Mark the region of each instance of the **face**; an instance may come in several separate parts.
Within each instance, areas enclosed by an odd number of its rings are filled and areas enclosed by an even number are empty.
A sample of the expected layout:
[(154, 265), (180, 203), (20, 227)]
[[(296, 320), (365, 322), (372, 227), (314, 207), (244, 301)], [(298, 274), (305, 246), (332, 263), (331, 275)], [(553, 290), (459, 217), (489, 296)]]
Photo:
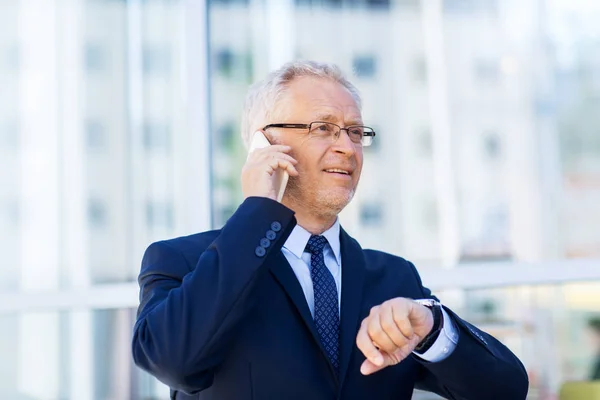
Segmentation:
[[(346, 131), (342, 131), (335, 142), (330, 138), (310, 137), (305, 129), (268, 129), (268, 135), (273, 143), (285, 144), (292, 147), (291, 155), (299, 162), (296, 166), (299, 177), (290, 177), (285, 195), (297, 205), (306, 208), (315, 215), (326, 216), (337, 215), (352, 199), (359, 181), (363, 162), (362, 146), (351, 141)], [(363, 124), (361, 113), (350, 92), (340, 84), (327, 79), (308, 77), (301, 77), (291, 82), (285, 95), (273, 114), (282, 116), (281, 120), (274, 121), (270, 123), (300, 123), (307, 124), (314, 121), (332, 122), (342, 127)], [(347, 173), (337, 172), (333, 170), (341, 170)]]

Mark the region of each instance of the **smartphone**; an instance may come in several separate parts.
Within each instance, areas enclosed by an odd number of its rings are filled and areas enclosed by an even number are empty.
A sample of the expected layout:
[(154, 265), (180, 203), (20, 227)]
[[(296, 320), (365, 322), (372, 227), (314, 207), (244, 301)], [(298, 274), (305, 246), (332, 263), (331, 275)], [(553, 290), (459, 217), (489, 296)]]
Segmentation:
[[(275, 172), (276, 185), (275, 190), (277, 194), (277, 201), (281, 202), (288, 181), (289, 175), (287, 171), (282, 169), (278, 168)], [(261, 131), (256, 131), (250, 143), (249, 154), (257, 149), (266, 147), (272, 145)]]

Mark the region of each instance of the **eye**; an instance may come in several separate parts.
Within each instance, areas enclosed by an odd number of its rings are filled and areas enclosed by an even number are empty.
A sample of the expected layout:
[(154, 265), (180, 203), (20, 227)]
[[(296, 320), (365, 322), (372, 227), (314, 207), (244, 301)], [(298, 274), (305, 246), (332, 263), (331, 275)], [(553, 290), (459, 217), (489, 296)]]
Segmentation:
[(359, 142), (362, 138), (364, 133), (364, 128), (361, 126), (357, 126), (353, 127), (349, 127), (348, 129), (348, 133), (350, 137), (354, 140), (358, 140)]
[(334, 126), (330, 124), (326, 123), (313, 123), (311, 132), (315, 134), (319, 134), (321, 135), (325, 134), (329, 134), (334, 131)]

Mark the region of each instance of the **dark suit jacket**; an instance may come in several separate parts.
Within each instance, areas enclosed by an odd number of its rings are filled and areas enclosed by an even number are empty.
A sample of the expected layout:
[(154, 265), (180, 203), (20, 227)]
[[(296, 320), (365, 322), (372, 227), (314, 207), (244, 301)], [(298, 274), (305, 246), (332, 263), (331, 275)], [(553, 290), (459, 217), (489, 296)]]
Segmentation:
[[(132, 349), (135, 363), (172, 388), (172, 399), (261, 399), (309, 400), (343, 399), (410, 399), (415, 386), (452, 399), (490, 400), (524, 400), (529, 387), (526, 372), (517, 358), (502, 344), (446, 309), (459, 327), (460, 334), (458, 346), (449, 357), (439, 363), (428, 363), (413, 355), (398, 364), (368, 376), (361, 375), (359, 369), (365, 358), (354, 343), (360, 323), (374, 306), (394, 297), (431, 298), (430, 290), (424, 288), (413, 264), (401, 258), (377, 251), (365, 250), (342, 229), (340, 236), (342, 257), (342, 286), (339, 378), (335, 373), (321, 345), (301, 287), (285, 257), (280, 250), (296, 223), (293, 212), (279, 203), (263, 198), (248, 198), (238, 209), (222, 229), (151, 244), (145, 253), (139, 278), (141, 302), (134, 330)], [(259, 244), (269, 230), (277, 232), (266, 248)]]

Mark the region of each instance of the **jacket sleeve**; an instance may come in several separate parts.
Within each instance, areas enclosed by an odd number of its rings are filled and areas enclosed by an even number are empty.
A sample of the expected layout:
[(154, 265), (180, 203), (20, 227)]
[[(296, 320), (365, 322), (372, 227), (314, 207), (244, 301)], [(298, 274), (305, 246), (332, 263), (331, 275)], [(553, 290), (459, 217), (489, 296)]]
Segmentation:
[[(505, 346), (493, 337), (460, 318), (448, 308), (444, 307), (449, 316), (453, 319), (459, 331), (458, 343), (451, 355), (439, 362), (428, 362), (415, 355), (413, 356), (423, 367), (421, 376), (415, 388), (436, 393), (446, 398), (456, 400), (478, 400), (482, 399), (491, 400), (526, 400), (529, 384), (526, 370), (518, 358)], [(435, 298), (428, 289), (423, 286), (415, 267), (410, 264), (423, 292), (423, 298)]]
[[(176, 240), (152, 243), (145, 252), (139, 277), (140, 293), (140, 304), (132, 342), (132, 353), (136, 364), (172, 388), (189, 393), (195, 393), (212, 385), (214, 370), (224, 358), (228, 343), (235, 335), (237, 326), (252, 305), (252, 296), (254, 284), (266, 270), (267, 260), (270, 255), (279, 251), (296, 223), (292, 211), (275, 201), (258, 197), (246, 199), (226, 224), (216, 239), (202, 252), (195, 266), (191, 271), (185, 257), (176, 245)], [(267, 231), (273, 240), (265, 240)]]

